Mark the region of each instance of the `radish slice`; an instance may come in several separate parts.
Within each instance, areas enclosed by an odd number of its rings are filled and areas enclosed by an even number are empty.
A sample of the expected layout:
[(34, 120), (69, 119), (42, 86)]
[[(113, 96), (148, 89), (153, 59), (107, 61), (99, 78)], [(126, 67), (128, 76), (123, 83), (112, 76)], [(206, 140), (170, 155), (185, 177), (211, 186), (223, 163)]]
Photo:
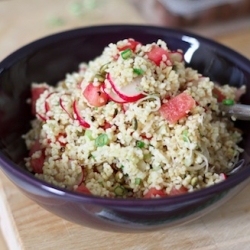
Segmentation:
[(85, 177), (84, 169), (85, 168), (81, 167), (82, 170), (78, 177), (76, 181), (76, 185), (78, 186), (84, 181)]
[(226, 174), (224, 173), (220, 173), (220, 177), (222, 180), (226, 180), (227, 178)]
[(112, 88), (108, 89), (104, 83), (102, 86), (103, 91), (107, 94), (110, 100), (115, 102), (118, 103), (126, 103), (126, 101), (121, 98), (120, 97)]
[[(50, 112), (50, 106), (48, 100), (52, 95), (58, 93), (56, 92), (52, 92), (48, 94), (45, 100), (44, 107), (45, 111), (45, 115), (49, 110)], [(49, 119), (52, 117), (48, 117), (45, 119)]]
[(36, 115), (40, 120), (44, 121), (48, 120), (46, 119), (48, 118), (38, 113), (36, 113)]
[(50, 109), (50, 108), (49, 104), (47, 100), (54, 92), (53, 92), (49, 94), (48, 94), (46, 98), (44, 103), (44, 107), (45, 113), (43, 114), (41, 114), (37, 112), (36, 115), (43, 121), (45, 121), (49, 119), (50, 118), (46, 116), (46, 114)]
[(66, 104), (64, 100), (63, 101), (63, 96), (68, 95), (66, 96), (70, 96), (70, 94), (65, 94), (61, 95), (61, 96), (59, 100), (60, 105), (62, 109), (66, 112), (71, 119), (73, 119), (73, 118), (72, 114), (68, 111), (65, 105)]
[(76, 119), (79, 121), (80, 125), (84, 127), (85, 128), (90, 128), (90, 126), (81, 116), (77, 107), (77, 104), (76, 99), (73, 103), (73, 110), (76, 116)]
[(127, 85), (123, 87), (117, 87), (115, 84), (115, 80), (113, 79), (112, 78), (110, 74), (107, 74), (107, 78), (111, 85), (113, 89), (121, 99), (125, 100), (127, 102), (134, 102), (144, 97), (144, 93), (143, 95), (142, 92), (139, 87), (140, 84), (139, 81), (140, 78), (135, 79), (134, 81)]
[(50, 107), (48, 101), (46, 99), (45, 104), (45, 113), (47, 113), (50, 109)]
[(184, 56), (182, 52), (178, 51), (171, 51), (173, 52), (169, 52), (169, 55), (172, 62), (183, 62), (184, 60)]

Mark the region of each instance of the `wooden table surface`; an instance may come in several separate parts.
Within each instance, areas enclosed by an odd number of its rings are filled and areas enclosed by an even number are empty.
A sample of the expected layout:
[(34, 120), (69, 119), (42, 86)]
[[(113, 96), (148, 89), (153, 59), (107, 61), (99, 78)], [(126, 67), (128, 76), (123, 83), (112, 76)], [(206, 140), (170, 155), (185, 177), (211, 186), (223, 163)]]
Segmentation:
[[(245, 250), (250, 250), (250, 200), (248, 196), (250, 189), (250, 184), (234, 198), (221, 207), (198, 220), (186, 225), (157, 232), (138, 234), (123, 234), (102, 232), (76, 225), (57, 217), (43, 209), (20, 193), (8, 179), (0, 171), (0, 219), (3, 235), (0, 234), (0, 249), (5, 250), (9, 249), (38, 250), (102, 249), (143, 250), (157, 249), (198, 250), (232, 250), (236, 249)], [(0, 1), (0, 61), (6, 56), (23, 45), (43, 36), (72, 28), (96, 24), (121, 23), (147, 23), (126, 0), (99, 0), (93, 1), (47, 0), (39, 1), (25, 0), (21, 1), (15, 0)], [(220, 32), (213, 34), (212, 38), (236, 50), (250, 58), (250, 23), (248, 19), (249, 25), (245, 24), (241, 27), (220, 36)], [(199, 34), (210, 36), (209, 32), (205, 33), (204, 29), (196, 29)], [(80, 2), (84, 4), (85, 10), (75, 6)]]

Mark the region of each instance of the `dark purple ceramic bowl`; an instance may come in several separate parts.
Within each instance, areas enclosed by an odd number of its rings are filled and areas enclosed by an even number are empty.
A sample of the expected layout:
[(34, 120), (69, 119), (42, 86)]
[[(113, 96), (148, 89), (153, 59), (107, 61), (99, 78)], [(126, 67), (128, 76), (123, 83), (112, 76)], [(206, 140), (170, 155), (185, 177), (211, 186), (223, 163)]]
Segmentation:
[[(103, 230), (119, 232), (141, 232), (165, 228), (193, 220), (216, 208), (242, 189), (249, 182), (250, 170), (249, 164), (250, 156), (250, 123), (245, 121), (237, 124), (244, 132), (244, 140), (242, 144), (246, 152), (241, 156), (245, 161), (245, 168), (240, 172), (230, 177), (223, 182), (202, 190), (178, 196), (155, 199), (115, 199), (90, 196), (67, 191), (46, 183), (37, 179), (25, 169), (23, 160), (27, 153), (24, 142), (21, 137), (30, 127), (29, 122), (32, 118), (29, 106), (25, 101), (30, 95), (31, 82), (47, 82), (52, 85), (64, 77), (66, 72), (71, 72), (77, 69), (80, 62), (92, 59), (101, 53), (104, 47), (112, 42), (131, 37), (144, 43), (150, 43), (162, 38), (174, 50), (181, 48), (185, 53), (185, 60), (187, 64), (197, 69), (203, 74), (216, 81), (224, 84), (228, 83), (238, 87), (245, 85), (250, 88), (250, 61), (233, 51), (213, 41), (183, 31), (157, 27), (126, 25), (107, 26), (90, 27), (68, 31), (44, 38), (27, 45), (13, 53), (0, 63), (0, 164), (1, 168), (8, 178), (28, 197), (49, 211), (67, 220), (81, 225)], [(241, 98), (243, 103), (250, 104), (250, 90)]]

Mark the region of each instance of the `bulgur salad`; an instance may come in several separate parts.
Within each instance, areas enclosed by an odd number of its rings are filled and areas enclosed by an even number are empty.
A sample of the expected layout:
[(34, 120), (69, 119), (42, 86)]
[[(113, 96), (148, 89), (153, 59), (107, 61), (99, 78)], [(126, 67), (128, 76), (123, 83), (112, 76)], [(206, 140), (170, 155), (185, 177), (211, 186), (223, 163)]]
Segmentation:
[(208, 78), (200, 74), (194, 69), (185, 66), (184, 57), (182, 50), (171, 51), (162, 39), (150, 44), (143, 44), (131, 38), (109, 44), (100, 56), (87, 63), (81, 63), (77, 72), (70, 73), (54, 87), (44, 83), (32, 83), (31, 98), (32, 112), (36, 117), (31, 123), (32, 129), (23, 136), (30, 154), (25, 160), (27, 169), (34, 173), (36, 177), (57, 186), (83, 193), (106, 197), (119, 197), (148, 198), (175, 195), (201, 189), (227, 179), (227, 172), (233, 168), (243, 150), (238, 145), (242, 138), (241, 131), (237, 129), (229, 118), (221, 116), (219, 109), (219, 103), (230, 105), (237, 101), (237, 89), (228, 85), (218, 86)]

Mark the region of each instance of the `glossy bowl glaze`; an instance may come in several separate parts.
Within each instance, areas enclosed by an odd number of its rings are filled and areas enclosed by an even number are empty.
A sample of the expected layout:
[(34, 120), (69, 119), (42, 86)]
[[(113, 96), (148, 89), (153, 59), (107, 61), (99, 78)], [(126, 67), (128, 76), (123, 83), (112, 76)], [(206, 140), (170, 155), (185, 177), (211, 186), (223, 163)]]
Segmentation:
[[(0, 165), (2, 170), (15, 185), (28, 197), (49, 211), (72, 222), (97, 229), (118, 232), (137, 232), (150, 231), (177, 225), (196, 219), (214, 209), (240, 191), (249, 182), (250, 170), (249, 164), (250, 154), (250, 137), (249, 122), (236, 122), (238, 126), (244, 131), (244, 139), (241, 145), (246, 149), (242, 157), (245, 161), (245, 168), (240, 172), (230, 177), (223, 182), (202, 190), (178, 196), (155, 199), (115, 199), (90, 196), (67, 191), (44, 182), (37, 179), (25, 169), (23, 160), (27, 153), (24, 142), (21, 137), (30, 127), (29, 122), (32, 118), (29, 106), (26, 101), (30, 94), (31, 82), (46, 82), (53, 84), (64, 78), (66, 72), (76, 71), (80, 62), (86, 62), (100, 54), (105, 46), (112, 42), (131, 37), (143, 43), (150, 43), (161, 39), (167, 42), (169, 48), (173, 50), (180, 49), (184, 51), (186, 64), (196, 69), (201, 73), (215, 81), (224, 84), (229, 84), (239, 87), (245, 84), (250, 89), (250, 61), (233, 51), (213, 41), (179, 30), (175, 30), (159, 27), (128, 25), (113, 25), (111, 26), (102, 26), (90, 27), (68, 31), (44, 38), (27, 45), (13, 53), (0, 63)], [(250, 104), (250, 90), (242, 98), (243, 103)]]

